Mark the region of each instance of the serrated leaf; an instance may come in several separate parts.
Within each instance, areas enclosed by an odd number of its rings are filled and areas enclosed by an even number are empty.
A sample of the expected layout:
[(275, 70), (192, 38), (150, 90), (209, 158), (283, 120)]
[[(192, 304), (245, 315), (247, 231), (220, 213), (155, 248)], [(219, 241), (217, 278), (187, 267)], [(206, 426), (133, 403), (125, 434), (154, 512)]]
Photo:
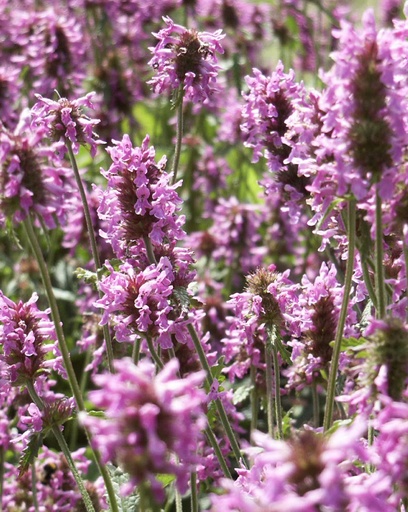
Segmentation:
[(254, 388), (254, 385), (250, 383), (246, 383), (241, 385), (237, 388), (234, 390), (233, 397), (233, 405), (237, 405), (241, 403), (249, 396), (251, 392)]
[(137, 492), (135, 491), (131, 494), (125, 497), (121, 491), (121, 487), (125, 484), (129, 482), (130, 478), (128, 474), (123, 472), (121, 469), (111, 464), (107, 464), (107, 467), (110, 474), (119, 512), (137, 512), (138, 508), (137, 505), (139, 502), (139, 497)]
[(20, 458), (18, 466), (19, 472), (19, 478), (29, 469), (30, 465), (34, 463), (35, 458), (38, 456), (38, 452), (42, 445), (43, 437), (42, 432), (33, 432), (30, 437), (30, 439), (26, 447), (23, 451), (22, 457)]
[(88, 270), (81, 267), (79, 267), (74, 271), (74, 275), (79, 279), (84, 281), (88, 283), (95, 284), (98, 280), (96, 272), (93, 272)]

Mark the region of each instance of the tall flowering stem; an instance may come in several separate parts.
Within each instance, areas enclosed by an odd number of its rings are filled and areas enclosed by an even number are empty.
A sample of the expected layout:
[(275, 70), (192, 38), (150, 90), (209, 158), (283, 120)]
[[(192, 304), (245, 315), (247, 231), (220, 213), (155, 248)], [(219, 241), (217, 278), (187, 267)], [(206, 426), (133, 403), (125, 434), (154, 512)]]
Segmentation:
[(274, 421), (274, 402), (272, 382), (273, 378), (273, 374), (272, 370), (273, 364), (273, 357), (272, 353), (273, 349), (273, 343), (270, 338), (265, 345), (265, 353), (266, 375), (266, 390), (267, 412), (267, 421), (268, 433), (272, 438), (274, 435), (274, 431), (273, 427)]
[(178, 90), (176, 102), (177, 114), (177, 124), (176, 141), (175, 152), (171, 171), (173, 175), (173, 179), (172, 180), (173, 184), (176, 182), (181, 152), (182, 139), (183, 135), (183, 105), (184, 91), (181, 85)]
[(347, 316), (349, 298), (351, 290), (352, 280), (354, 265), (355, 243), (356, 217), (356, 202), (354, 198), (348, 201), (348, 213), (347, 217), (348, 221), (347, 227), (348, 231), (348, 254), (346, 270), (343, 297), (336, 333), (330, 367), (324, 419), (324, 431), (328, 430), (332, 425), (335, 394), (337, 375), (342, 338)]
[[(242, 458), (239, 445), (228, 418), (222, 403), (220, 399), (216, 397), (215, 402), (216, 408), (225, 431), (231, 445), (232, 450), (238, 463)], [(212, 374), (210, 366), (196, 331), (192, 324), (188, 324), (188, 329), (202, 367), (206, 373), (206, 383), (209, 389), (211, 388), (212, 382)]]
[[(49, 303), (54, 324), (59, 347), (71, 390), (76, 402), (77, 406), (80, 411), (85, 411), (85, 407), (84, 402), (71, 360), (62, 325), (58, 307), (54, 293), (50, 276), (32, 222), (31, 217), (27, 216), (23, 223), (24, 228), (31, 247), (38, 264), (46, 293)], [(99, 453), (95, 450), (93, 450), (96, 463), (104, 481), (108, 495), (111, 508), (111, 512), (117, 512), (119, 511), (113, 486), (107, 469), (101, 462)], [(87, 428), (85, 429), (88, 439), (90, 438)]]
[(376, 229), (375, 246), (375, 278), (377, 305), (377, 318), (384, 318), (386, 310), (385, 285), (385, 281), (383, 261), (383, 238), (382, 215), (382, 203), (377, 184), (376, 187), (376, 210), (375, 216), (376, 222), (375, 231)]
[[(99, 275), (101, 264), (94, 230), (88, 203), (83, 185), (71, 143), (67, 138), (66, 140), (66, 146), (67, 144), (69, 158), (73, 169), (76, 182), (79, 190), (84, 211), (84, 214), (90, 242), (92, 255), (99, 280)], [(113, 353), (112, 342), (108, 324), (103, 324), (103, 332), (106, 345), (108, 366), (111, 373), (114, 371), (113, 362), (114, 357)], [(99, 296), (102, 297), (103, 293), (99, 290)]]
[[(95, 512), (95, 509), (90, 498), (83, 481), (76, 467), (70, 451), (65, 439), (61, 432), (59, 425), (53, 425), (51, 429), (64, 455), (81, 494), (87, 512)], [(44, 411), (44, 404), (41, 398), (36, 391), (32, 381), (27, 381), (26, 385), (31, 398), (40, 411)]]
[(277, 439), (283, 439), (282, 420), (282, 409), (280, 391), (280, 370), (279, 361), (278, 338), (279, 335), (277, 331), (277, 327), (274, 325), (272, 329), (271, 328), (270, 340), (272, 352), (273, 365), (275, 382), (275, 412), (277, 428)]

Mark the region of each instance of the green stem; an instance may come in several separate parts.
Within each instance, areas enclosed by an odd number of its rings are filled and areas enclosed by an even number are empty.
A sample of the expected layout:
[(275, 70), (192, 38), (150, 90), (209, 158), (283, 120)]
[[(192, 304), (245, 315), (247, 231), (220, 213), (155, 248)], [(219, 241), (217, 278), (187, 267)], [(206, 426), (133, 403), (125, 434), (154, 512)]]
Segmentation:
[[(31, 477), (32, 481), (31, 485), (32, 491), (32, 495), (35, 512), (39, 512), (39, 508), (37, 492), (37, 479), (35, 466), (35, 462), (33, 461), (31, 465)], [(2, 496), (1, 493), (0, 496)]]
[(342, 303), (338, 322), (330, 367), (327, 393), (325, 411), (324, 422), (323, 426), (325, 431), (329, 429), (332, 425), (335, 396), (336, 384), (339, 360), (344, 328), (347, 316), (349, 300), (352, 282), (352, 278), (354, 266), (355, 240), (356, 210), (355, 200), (353, 199), (348, 202), (348, 255)]
[[(403, 242), (403, 247), (405, 263), (406, 275), (406, 282), (407, 280), (406, 287), (406, 294), (408, 298), (408, 248), (405, 242)], [(407, 322), (408, 320), (408, 308), (407, 310)]]
[[(244, 459), (241, 454), (239, 445), (228, 418), (223, 405), (219, 398), (214, 400), (216, 407), (218, 413), (226, 434), (228, 438), (237, 463), (239, 466), (239, 461)], [(206, 383), (209, 390), (211, 388), (213, 379), (212, 372), (208, 362), (207, 358), (193, 324), (188, 324), (187, 328), (189, 332), (202, 367), (206, 373)]]
[(155, 349), (152, 341), (150, 337), (146, 335), (146, 339), (149, 350), (152, 357), (158, 369), (162, 369), (163, 368), (163, 364)]
[(176, 141), (175, 152), (171, 172), (173, 175), (172, 183), (174, 184), (176, 182), (181, 152), (182, 139), (183, 135), (183, 103), (184, 93), (183, 84), (181, 84), (177, 94), (176, 105), (177, 103), (177, 122)]
[(272, 344), (269, 340), (265, 345), (265, 352), (266, 374), (266, 392), (267, 414), (267, 424), (268, 434), (272, 437), (274, 437), (274, 413), (275, 401), (273, 395), (273, 388), (272, 384), (273, 380), (273, 374), (272, 369), (273, 365), (272, 348)]
[(250, 395), (251, 401), (251, 416), (250, 433), (250, 437), (254, 431), (257, 427), (259, 410), (259, 400), (258, 393), (256, 385), (256, 369), (254, 365), (251, 365), (250, 371), (250, 375), (251, 385), (252, 386)]
[(313, 414), (313, 426), (316, 428), (320, 427), (319, 426), (320, 415), (319, 402), (319, 394), (318, 394), (316, 382), (312, 382), (312, 386), (311, 388), (312, 392)]
[(368, 266), (367, 262), (365, 258), (361, 257), (361, 263), (363, 275), (364, 282), (366, 286), (370, 299), (376, 309), (377, 309), (377, 299), (373, 285), (371, 280)]
[(275, 410), (277, 429), (277, 439), (283, 439), (283, 432), (282, 409), (281, 401), (280, 380), (280, 371), (279, 360), (278, 353), (279, 355), (278, 347), (275, 341), (272, 345), (272, 351), (274, 372), (275, 382)]
[(139, 361), (140, 353), (141, 342), (141, 338), (139, 337), (134, 343), (132, 353), (132, 358), (133, 362), (137, 365)]
[(183, 512), (182, 501), (181, 495), (179, 491), (175, 487), (175, 498), (176, 512)]
[[(53, 425), (51, 429), (65, 457), (82, 497), (87, 512), (95, 512), (92, 502), (86, 489), (83, 480), (78, 471), (72, 458), (71, 453), (58, 425)], [(35, 403), (40, 411), (44, 411), (45, 407), (41, 398), (37, 393), (32, 382), (28, 381), (27, 384), (27, 389), (33, 402)]]
[(191, 512), (199, 512), (198, 505), (197, 483), (197, 476), (196, 472), (192, 472), (191, 475), (190, 481), (191, 491)]
[[(85, 354), (85, 359), (82, 372), (81, 374), (80, 385), (81, 396), (85, 396), (86, 387), (88, 380), (89, 372), (84, 370), (90, 362), (92, 354), (91, 350), (87, 350)], [(70, 439), (70, 449), (73, 451), (77, 443), (77, 439), (79, 427), (78, 421), (77, 420), (73, 422)]]
[[(54, 294), (51, 280), (46, 263), (43, 256), (42, 251), (35, 233), (31, 218), (28, 215), (23, 224), (28, 239), (33, 252), (38, 264), (43, 283), (49, 303), (57, 337), (58, 344), (62, 357), (65, 369), (68, 377), (68, 381), (79, 411), (85, 411), (85, 406), (72, 363), (62, 327), (58, 306)], [(93, 450), (96, 463), (104, 481), (108, 495), (111, 508), (111, 512), (119, 512), (115, 494), (110, 476), (106, 467), (101, 461), (99, 452)], [(85, 430), (90, 446), (90, 435), (87, 429)]]
[(232, 477), (217, 440), (210, 427), (208, 427), (204, 430), (210, 444), (214, 451), (225, 477), (231, 479)]
[[(91, 251), (95, 266), (97, 275), (99, 282), (101, 275), (100, 273), (101, 269), (101, 263), (91, 216), (85, 191), (79, 171), (73, 151), (71, 142), (66, 138), (66, 144), (70, 161), (73, 169), (75, 178), (80, 194), (89, 238), (91, 247)], [(108, 366), (111, 373), (114, 373), (114, 367), (113, 363), (114, 357), (111, 337), (108, 323), (102, 326), (106, 345)], [(98, 288), (99, 297), (103, 297), (103, 293)]]
[(73, 395), (75, 399), (79, 410), (84, 410), (85, 408), (83, 399), (71, 360), (68, 348), (63, 331), (57, 303), (54, 294), (51, 280), (46, 263), (43, 256), (41, 248), (34, 230), (31, 217), (28, 215), (23, 224), (28, 239), (39, 266), (40, 272), (49, 303), (58, 341), (58, 345), (61, 353), (65, 369), (67, 373), (69, 383)]
[(384, 318), (386, 311), (385, 288), (385, 280), (383, 260), (383, 237), (382, 214), (382, 204), (378, 189), (378, 183), (376, 189), (376, 209), (375, 220), (376, 224), (375, 229), (376, 236), (375, 237), (375, 279), (377, 303), (377, 318)]
[(144, 240), (146, 250), (149, 262), (152, 264), (157, 264), (157, 261), (155, 257), (154, 250), (152, 245), (151, 240), (148, 236), (144, 236), (143, 240)]

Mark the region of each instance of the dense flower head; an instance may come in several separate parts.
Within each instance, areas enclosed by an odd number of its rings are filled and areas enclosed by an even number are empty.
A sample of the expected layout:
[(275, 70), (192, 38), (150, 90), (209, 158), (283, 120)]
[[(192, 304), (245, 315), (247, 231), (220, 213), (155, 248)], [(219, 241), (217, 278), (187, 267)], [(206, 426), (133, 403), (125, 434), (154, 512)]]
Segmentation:
[(3, 226), (7, 219), (19, 223), (32, 213), (39, 216), (48, 228), (52, 229), (56, 226), (55, 217), (62, 221), (66, 210), (65, 197), (68, 191), (64, 187), (67, 171), (64, 167), (55, 167), (51, 164), (55, 156), (55, 146), (46, 147), (42, 145), (44, 130), (40, 127), (30, 127), (29, 110), (24, 110), (21, 115), (19, 122), (13, 132), (0, 123), (0, 220)]
[(144, 137), (141, 147), (133, 147), (128, 135), (124, 135), (122, 141), (113, 141), (114, 146), (107, 148), (113, 162), (109, 169), (101, 172), (108, 180), (107, 187), (103, 194), (99, 210), (99, 215), (108, 225), (105, 235), (117, 256), (121, 257), (140, 253), (140, 241), (147, 236), (154, 245), (160, 245), (167, 241), (171, 242), (181, 239), (184, 233), (181, 227), (185, 217), (176, 215), (182, 201), (176, 191), (177, 184), (170, 185), (171, 176), (164, 171), (166, 161), (165, 156), (156, 164), (154, 147), (149, 146), (149, 136)]
[(363, 29), (359, 31), (350, 24), (343, 22), (339, 31), (334, 32), (339, 41), (339, 49), (333, 54), (334, 66), (324, 77), (327, 87), (319, 102), (321, 112), (321, 136), (317, 141), (320, 146), (317, 171), (310, 189), (312, 196), (311, 204), (321, 218), (327, 210), (327, 206), (334, 198), (351, 192), (357, 198), (359, 207), (365, 210), (368, 220), (374, 225), (372, 184), (377, 183), (379, 193), (383, 201), (390, 201), (400, 187), (404, 187), (406, 182), (406, 169), (401, 165), (407, 145), (407, 117), (402, 113), (406, 112), (407, 85), (405, 65), (401, 56), (408, 50), (404, 30), (376, 28), (373, 11), (369, 10), (363, 16)]
[(251, 365), (260, 370), (264, 370), (264, 350), (269, 335), (268, 329), (276, 328), (277, 335), (281, 336), (293, 322), (291, 311), (297, 299), (296, 286), (288, 278), (289, 270), (282, 274), (275, 272), (275, 268), (272, 264), (269, 268), (260, 268), (253, 274), (247, 277), (247, 288), (245, 292), (233, 294), (228, 302), (233, 314), (227, 317), (228, 325), (226, 336), (222, 341), (224, 345), (223, 351), (227, 363), (230, 363), (225, 370), (233, 381), (234, 377), (242, 378), (247, 373)]
[(104, 461), (116, 461), (131, 477), (129, 490), (142, 482), (150, 484), (155, 495), (160, 502), (163, 497), (162, 485), (156, 478), (158, 474), (172, 474), (176, 476), (178, 487), (182, 493), (186, 491), (190, 471), (198, 461), (195, 453), (201, 430), (206, 426), (202, 407), (205, 401), (205, 393), (199, 387), (204, 379), (204, 372), (197, 372), (183, 379), (176, 377), (179, 366), (177, 360), (170, 360), (157, 375), (153, 364), (143, 359), (137, 366), (129, 359), (123, 359), (115, 362), (116, 374), (95, 375), (95, 382), (101, 389), (90, 392), (89, 397), (96, 406), (105, 410), (106, 419), (86, 417), (82, 420), (92, 431), (95, 446), (100, 450)]
[(172, 265), (168, 257), (162, 257), (157, 263), (140, 270), (129, 260), (124, 263), (116, 271), (107, 263), (110, 274), (101, 281), (100, 288), (104, 295), (95, 304), (104, 309), (102, 324), (113, 320), (116, 337), (119, 342), (132, 342), (140, 336), (147, 336), (165, 349), (173, 347), (172, 337), (183, 344), (187, 336), (186, 326), (189, 321), (183, 308), (180, 309), (177, 299), (177, 289)]
[[(238, 470), (240, 476), (236, 482), (223, 480), (226, 494), (212, 497), (213, 511), (256, 512), (268, 511), (315, 512), (319, 510), (348, 511), (359, 511), (379, 510), (389, 512), (394, 509), (386, 504), (386, 499), (382, 494), (382, 486), (376, 486), (367, 475), (362, 474), (357, 465), (368, 460), (368, 453), (360, 439), (366, 427), (363, 422), (357, 422), (350, 427), (341, 427), (327, 439), (322, 435), (309, 430), (299, 432), (297, 436), (287, 441), (276, 441), (261, 433), (255, 433), (254, 438), (257, 446), (249, 450), (253, 463), (250, 470), (242, 469)], [(362, 478), (366, 478), (363, 492), (361, 492)]]
[[(335, 265), (323, 263), (314, 281), (303, 276), (300, 286), (298, 300), (293, 305), (292, 315), (296, 322), (292, 325), (293, 337), (289, 344), (292, 348), (291, 357), (294, 365), (286, 372), (289, 379), (288, 385), (299, 388), (311, 383), (321, 381), (320, 374), (322, 370), (327, 371), (332, 355), (332, 343), (335, 338), (339, 314), (343, 297), (343, 287), (336, 277), (337, 271)], [(344, 336), (358, 336), (358, 330), (353, 326), (357, 324), (357, 318), (352, 306), (356, 303), (354, 297), (350, 302)], [(342, 353), (340, 367), (346, 365), (349, 359), (346, 355)]]
[(40, 96), (42, 95), (36, 94), (37, 102), (32, 109), (33, 124), (37, 126), (43, 126), (48, 130), (48, 135), (53, 141), (60, 142), (61, 158), (66, 152), (66, 144), (71, 143), (74, 153), (78, 153), (80, 144), (89, 144), (91, 149), (91, 156), (96, 156), (97, 145), (103, 143), (97, 137), (93, 130), (100, 120), (92, 119), (85, 115), (83, 111), (83, 106), (94, 110), (94, 106), (91, 100), (95, 93), (89, 93), (84, 96), (74, 100), (70, 100), (63, 97), (56, 101)]
[(48, 4), (48, 8), (36, 9), (27, 5), (24, 7), (15, 5), (10, 10), (9, 26), (10, 34), (9, 40), (11, 44), (10, 52), (12, 56), (10, 60), (21, 69), (25, 69), (23, 77), (30, 90), (28, 92), (30, 100), (34, 100), (33, 91), (46, 96), (52, 95), (56, 88), (65, 96), (82, 92), (81, 84), (85, 76), (86, 60), (87, 36), (84, 32), (82, 23), (74, 10), (61, 10), (58, 5)]
[(52, 351), (57, 354), (56, 337), (53, 323), (49, 319), (49, 311), (40, 311), (37, 306), (38, 295), (34, 293), (29, 301), (25, 303), (21, 301), (15, 303), (0, 292), (0, 327), (2, 350), (0, 359), (7, 364), (10, 382), (14, 385), (21, 385), (28, 381), (32, 383), (40, 373), (59, 366), (57, 360), (46, 360), (46, 354)]
[[(80, 512), (84, 510), (81, 496), (65, 457), (61, 454), (55, 453), (44, 445), (34, 463), (35, 481), (33, 480), (31, 470), (19, 475), (18, 469), (10, 464), (6, 464), (4, 475), (3, 492), (1, 497), (3, 510), (10, 512), (26, 510), (30, 511), (34, 510), (33, 499), (33, 488), (35, 484), (38, 503), (41, 503), (41, 511), (46, 512), (53, 512), (57, 510), (61, 512)], [(90, 496), (96, 512), (104, 510), (103, 490), (100, 481), (93, 483), (84, 479), (85, 486)], [(77, 467), (84, 477), (89, 467), (89, 461), (84, 453), (85, 449), (80, 449), (72, 453), (72, 457)]]
[(224, 36), (220, 30), (213, 33), (203, 32), (198, 32), (194, 29), (189, 30), (182, 26), (176, 24), (168, 17), (163, 17), (167, 26), (155, 35), (159, 42), (155, 48), (151, 48), (153, 56), (149, 64), (155, 71), (156, 75), (149, 81), (156, 93), (178, 89), (181, 85), (185, 93), (185, 97), (195, 102), (202, 102), (210, 99), (211, 94), (215, 91), (215, 84), (219, 68), (215, 53), (224, 53), (220, 42)]

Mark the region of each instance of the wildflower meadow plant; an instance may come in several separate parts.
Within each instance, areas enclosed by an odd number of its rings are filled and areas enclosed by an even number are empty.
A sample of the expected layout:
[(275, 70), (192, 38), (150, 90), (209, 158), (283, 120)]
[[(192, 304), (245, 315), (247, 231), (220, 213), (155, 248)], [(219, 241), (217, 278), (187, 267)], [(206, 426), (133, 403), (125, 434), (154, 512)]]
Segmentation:
[(245, 0), (81, 1), (34, 2), (29, 0), (0, 1), (0, 419), (0, 511), (5, 512), (278, 512), (408, 512), (408, 449), (408, 6), (390, 0), (363, 11), (358, 2)]

